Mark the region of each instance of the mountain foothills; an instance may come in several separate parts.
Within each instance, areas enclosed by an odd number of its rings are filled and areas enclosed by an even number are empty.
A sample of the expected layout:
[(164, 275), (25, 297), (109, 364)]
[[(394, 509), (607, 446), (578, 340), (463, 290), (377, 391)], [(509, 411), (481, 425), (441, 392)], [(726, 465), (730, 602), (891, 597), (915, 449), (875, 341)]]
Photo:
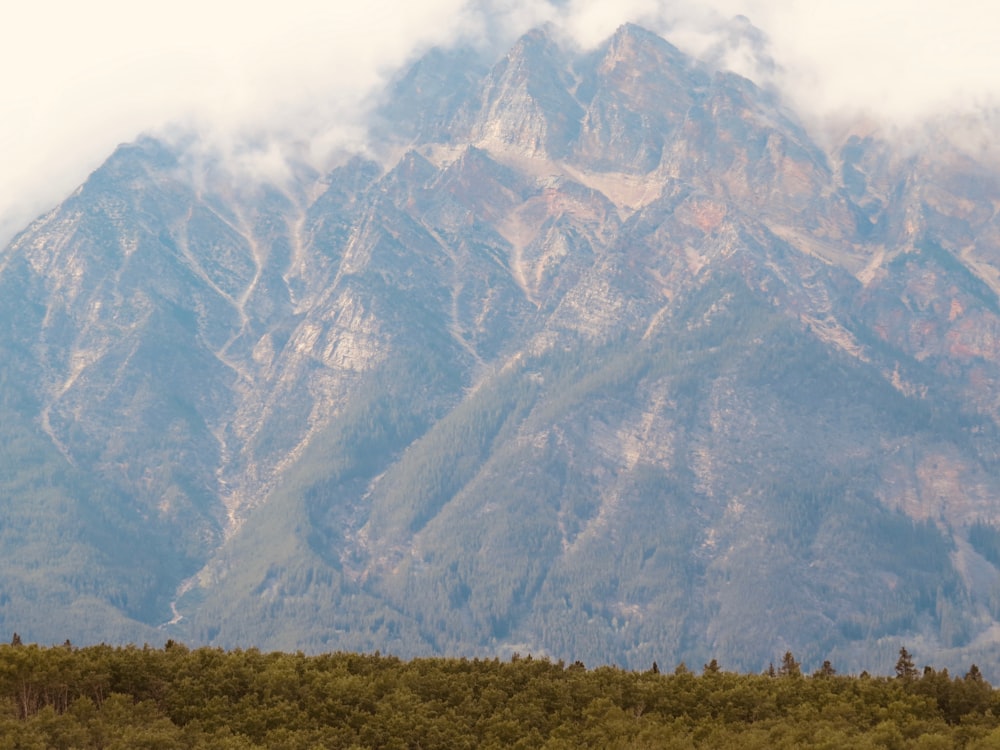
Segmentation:
[(890, 671), (903, 642), (919, 662), (1000, 675), (1000, 168), (952, 136), (905, 149), (872, 131), (815, 141), (776, 97), (733, 73), (713, 71), (642, 28), (625, 26), (595, 52), (565, 50), (545, 29), (530, 32), (491, 68), (465, 52), (432, 51), (394, 82), (372, 131), (385, 158), (352, 155), (326, 175), (294, 164), (277, 180), (239, 178), (192, 142), (173, 144), (147, 137), (121, 147), (67, 200), (29, 226), (0, 254), (0, 628), (43, 643), (149, 641), (319, 651), (376, 649), (400, 655), (540, 655), (636, 668), (718, 660), (726, 669), (761, 670), (789, 649), (810, 671), (828, 659), (839, 671)]

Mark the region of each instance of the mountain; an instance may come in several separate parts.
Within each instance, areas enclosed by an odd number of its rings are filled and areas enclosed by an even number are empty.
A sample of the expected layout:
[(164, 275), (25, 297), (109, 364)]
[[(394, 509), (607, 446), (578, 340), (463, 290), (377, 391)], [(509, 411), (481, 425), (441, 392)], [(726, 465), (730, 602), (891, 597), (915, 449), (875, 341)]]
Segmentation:
[(528, 33), (491, 66), (469, 51), (432, 51), (392, 84), (371, 128), (383, 161), (355, 154), (325, 174), (295, 163), (280, 180), (249, 182), (189, 144), (145, 137), (119, 148), (72, 196), (27, 227), (0, 255), (0, 493), (0, 627), (37, 641), (164, 640), (302, 650), (378, 649), (403, 655), (532, 653), (633, 667), (719, 659), (725, 668), (760, 670), (790, 649), (810, 669), (829, 658), (839, 670), (889, 670), (902, 643), (923, 662), (956, 668), (975, 660), (989, 678), (1000, 679), (1000, 400), (1000, 168), (943, 130), (924, 149), (861, 130), (818, 142), (777, 97), (742, 77), (701, 64), (647, 30), (627, 24), (595, 51), (567, 51), (544, 28)]

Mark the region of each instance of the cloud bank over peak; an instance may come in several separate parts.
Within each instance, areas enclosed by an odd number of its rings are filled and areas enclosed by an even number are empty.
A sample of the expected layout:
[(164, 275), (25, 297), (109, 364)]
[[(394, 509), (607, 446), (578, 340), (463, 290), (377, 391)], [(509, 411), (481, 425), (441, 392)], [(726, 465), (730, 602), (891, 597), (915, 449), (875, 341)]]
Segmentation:
[(627, 20), (649, 27), (686, 51), (778, 89), (808, 121), (847, 120), (861, 115), (899, 125), (952, 112), (966, 115), (1000, 102), (1000, 48), (994, 38), (1000, 11), (984, 1), (956, 0), (946, 4), (926, 0), (820, 3), (797, 0), (624, 0), (420, 0), (407, 4), (378, 0), (357, 4), (311, 0), (287, 0), (281, 4), (224, 0), (176, 0), (172, 3), (137, 4), (120, 0), (95, 0), (91, 3), (41, 2), (8, 10), (0, 52), (0, 162), (0, 242), (67, 194), (119, 144), (143, 132), (200, 131), (219, 153), (267, 167), (289, 143), (318, 161), (337, 148), (365, 146), (365, 111), (371, 96), (399, 68), (432, 45), (470, 44), (499, 53), (521, 32), (548, 22), (583, 47), (594, 46)]

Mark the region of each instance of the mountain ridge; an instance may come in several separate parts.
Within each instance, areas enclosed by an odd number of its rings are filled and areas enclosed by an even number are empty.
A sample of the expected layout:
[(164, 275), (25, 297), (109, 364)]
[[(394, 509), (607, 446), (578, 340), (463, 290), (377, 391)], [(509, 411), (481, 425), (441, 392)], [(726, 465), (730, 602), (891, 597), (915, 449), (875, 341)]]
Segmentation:
[[(49, 532), (98, 561), (90, 595), (104, 614), (82, 629), (57, 606), (32, 616), (31, 571), (13, 576), (0, 622), (36, 640), (95, 640), (104, 621), (139, 640), (165, 637), (218, 645), (485, 655), (518, 651), (635, 666), (716, 658), (739, 669), (759, 669), (790, 648), (805, 662), (889, 667), (901, 641), (937, 665), (976, 660), (988, 676), (1000, 667), (992, 638), (1000, 613), (990, 535), (1000, 533), (997, 468), (999, 173), (946, 146), (913, 158), (868, 134), (823, 150), (775, 97), (732, 73), (711, 70), (644, 29), (629, 24), (589, 54), (563, 49), (544, 29), (530, 32), (490, 69), (468, 54), (433, 51), (393, 83), (375, 132), (403, 156), (385, 165), (356, 155), (323, 176), (303, 167), (281, 184), (242, 185), (222, 170), (188, 181), (184, 148), (146, 138), (120, 148), (76, 193), (17, 236), (0, 257), (2, 379), (9, 418), (0, 439), (47, 441), (45, 479), (33, 476), (10, 451), (7, 494), (24, 502), (50, 489), (84, 519), (109, 514), (100, 530)], [(142, 553), (133, 565), (106, 541), (117, 536)], [(26, 544), (13, 537), (0, 544), (3, 559), (15, 560)], [(78, 480), (102, 498), (95, 511), (75, 484)], [(80, 609), (84, 587), (64, 595)], [(28, 523), (8, 509), (10, 528)]]

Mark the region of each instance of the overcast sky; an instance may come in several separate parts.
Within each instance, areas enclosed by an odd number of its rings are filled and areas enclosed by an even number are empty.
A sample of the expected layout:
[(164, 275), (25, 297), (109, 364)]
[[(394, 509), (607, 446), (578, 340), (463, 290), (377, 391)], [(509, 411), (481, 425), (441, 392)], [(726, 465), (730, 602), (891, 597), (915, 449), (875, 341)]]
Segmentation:
[(293, 137), (308, 141), (316, 155), (333, 145), (364, 143), (360, 102), (388, 75), (429, 45), (461, 42), (500, 47), (522, 31), (545, 20), (555, 23), (583, 45), (594, 45), (627, 20), (643, 23), (693, 54), (721, 56), (740, 73), (761, 77), (748, 43), (721, 30), (725, 21), (741, 13), (766, 34), (776, 71), (769, 74), (793, 104), (815, 121), (865, 112), (869, 117), (898, 123), (996, 105), (1000, 94), (1000, 5), (984, 0), (462, 0), (363, 0), (284, 0), (270, 4), (249, 0), (173, 0), (169, 3), (137, 3), (133, 0), (37, 0), (4, 10), (0, 41), (0, 242), (72, 191), (120, 143), (173, 124), (206, 130), (217, 147), (233, 151), (248, 138), (269, 134), (274, 144)]

